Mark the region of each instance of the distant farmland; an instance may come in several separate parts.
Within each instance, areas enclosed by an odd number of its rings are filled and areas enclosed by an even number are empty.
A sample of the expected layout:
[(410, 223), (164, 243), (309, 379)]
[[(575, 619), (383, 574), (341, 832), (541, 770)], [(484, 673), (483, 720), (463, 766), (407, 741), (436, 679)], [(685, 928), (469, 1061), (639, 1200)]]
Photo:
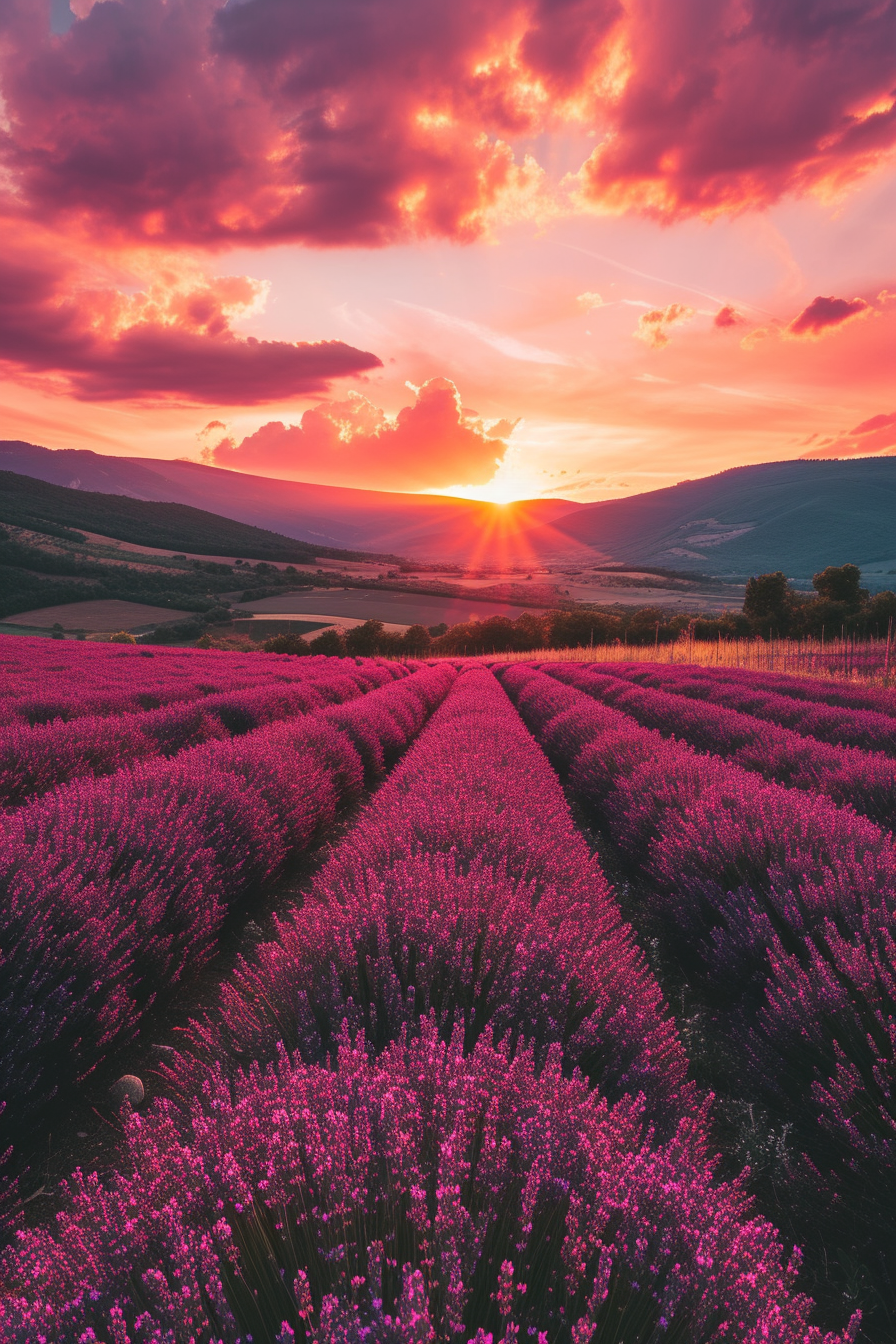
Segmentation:
[(367, 619), (371, 618), (398, 625), (421, 624), (427, 626), (445, 623), (450, 625), (471, 619), (485, 619), (492, 616), (505, 616), (513, 620), (525, 611), (526, 607), (500, 602), (484, 602), (474, 599), (434, 596), (383, 591), (345, 590), (289, 593), (242, 604), (241, 608), (262, 615), (324, 615), (337, 621), (341, 618)]

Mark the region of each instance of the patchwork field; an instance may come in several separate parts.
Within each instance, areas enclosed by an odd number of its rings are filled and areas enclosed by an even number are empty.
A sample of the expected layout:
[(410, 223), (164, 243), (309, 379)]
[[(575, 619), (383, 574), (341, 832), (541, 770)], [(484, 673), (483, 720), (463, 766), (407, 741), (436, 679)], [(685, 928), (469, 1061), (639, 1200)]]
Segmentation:
[(259, 614), (274, 615), (293, 613), (310, 616), (318, 613), (335, 622), (345, 618), (365, 620), (373, 618), (403, 628), (413, 624), (436, 625), (443, 622), (450, 625), (473, 618), (483, 620), (496, 614), (514, 619), (526, 610), (525, 606), (460, 598), (374, 590), (346, 589), (329, 589), (318, 593), (300, 592), (240, 604), (242, 608)]
[(0, 1338), (11, 1341), (380, 1344), (533, 1340), (533, 1344), (838, 1344), (892, 1341), (896, 1324), (896, 852), (896, 694), (835, 681), (693, 664), (446, 660), (433, 664), (67, 643), (0, 637), (0, 1070), (3, 1250), (0, 1260)]
[(96, 599), (51, 606), (19, 613), (0, 622), (0, 628), (4, 624), (27, 627), (51, 628), (57, 622), (67, 631), (83, 630), (94, 633), (111, 632), (123, 629), (128, 630), (150, 627), (160, 622), (170, 622), (188, 617), (191, 612), (116, 599)]

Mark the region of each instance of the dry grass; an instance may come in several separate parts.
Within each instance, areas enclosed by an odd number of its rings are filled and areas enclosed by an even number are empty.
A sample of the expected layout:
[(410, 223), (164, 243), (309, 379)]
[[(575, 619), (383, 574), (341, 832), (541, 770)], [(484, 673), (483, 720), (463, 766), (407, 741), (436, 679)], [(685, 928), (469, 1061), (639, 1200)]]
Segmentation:
[(849, 639), (827, 640), (781, 640), (741, 639), (706, 641), (683, 638), (669, 645), (637, 646), (619, 644), (580, 648), (548, 649), (467, 655), (480, 661), (522, 662), (534, 659), (563, 662), (607, 663), (632, 661), (737, 668), (813, 677), (879, 687), (896, 686), (896, 638), (889, 648), (886, 640), (860, 642)]

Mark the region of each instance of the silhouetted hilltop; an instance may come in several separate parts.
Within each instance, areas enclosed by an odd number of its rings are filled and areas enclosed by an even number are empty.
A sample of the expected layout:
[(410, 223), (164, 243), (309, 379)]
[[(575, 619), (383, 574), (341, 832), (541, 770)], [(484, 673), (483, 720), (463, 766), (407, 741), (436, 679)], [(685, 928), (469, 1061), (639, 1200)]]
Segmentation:
[[(829, 563), (854, 562), (865, 570), (896, 568), (896, 458), (780, 462), (746, 466), (623, 499), (584, 505), (561, 500), (522, 501), (502, 507), (445, 496), (428, 496), (308, 484), (239, 473), (191, 462), (105, 456), (86, 450), (53, 450), (21, 442), (0, 442), (0, 467), (67, 488), (79, 497), (90, 491), (129, 499), (120, 505), (120, 517), (150, 519), (138, 506), (156, 509), (154, 526), (173, 528), (209, 526), (193, 514), (217, 515), (217, 536), (225, 518), (267, 534), (267, 546), (283, 546), (291, 537), (318, 555), (363, 551), (471, 564), (614, 561), (737, 578), (779, 567), (793, 578), (806, 578)], [(142, 543), (233, 554), (251, 541), (247, 534), (227, 542), (150, 542), (144, 533)], [(259, 550), (260, 536), (252, 539), (253, 556), (290, 559), (298, 556)], [(86, 527), (66, 505), (66, 525)], [(131, 539), (105, 525), (90, 529)]]

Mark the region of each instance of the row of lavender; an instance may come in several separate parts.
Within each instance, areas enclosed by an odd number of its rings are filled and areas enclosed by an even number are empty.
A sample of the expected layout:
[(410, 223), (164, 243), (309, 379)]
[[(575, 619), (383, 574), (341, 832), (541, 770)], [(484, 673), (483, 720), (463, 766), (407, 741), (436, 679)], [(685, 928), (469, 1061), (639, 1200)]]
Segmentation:
[[(711, 670), (692, 665), (660, 666), (633, 664), (597, 665), (600, 671), (618, 675), (645, 685), (673, 691), (707, 703), (721, 705), (828, 743), (896, 755), (896, 700), (875, 693), (870, 698), (886, 706), (886, 710), (857, 703), (840, 703), (841, 695), (833, 702), (794, 695), (783, 676), (758, 683), (755, 675), (736, 669)], [(816, 683), (818, 693), (825, 694), (825, 683)]]
[[(623, 711), (642, 725), (690, 742), (696, 749), (724, 757), (743, 768), (790, 787), (825, 795), (838, 804), (848, 805), (882, 825), (890, 826), (896, 814), (896, 767), (890, 754), (824, 742), (702, 697), (696, 700), (681, 690), (690, 683), (686, 673), (680, 683), (676, 677), (623, 664), (621, 673), (599, 664), (583, 669), (570, 665), (552, 667), (550, 672)], [(737, 701), (741, 693), (720, 682), (712, 699)], [(830, 711), (843, 717), (844, 735), (849, 737), (850, 719), (862, 716), (843, 710)]]
[(231, 909), (264, 891), (295, 858), (327, 835), (341, 807), (358, 797), (365, 783), (383, 772), (445, 694), (454, 672), (446, 666), (408, 675), (372, 664), (330, 676), (323, 711), (272, 724), (238, 738), (186, 750), (172, 760), (144, 762), (102, 780), (80, 779), (4, 817), (0, 831), (0, 1099), (5, 1103), (0, 1128), (14, 1143), (23, 1140), (35, 1118), (70, 1100), (70, 1092), (137, 1033), (148, 1011), (163, 1004), (187, 975), (194, 976), (214, 955)]
[[(54, 643), (43, 639), (0, 635), (0, 724), (32, 725), (79, 718), (86, 715), (115, 715), (153, 709), (206, 696), (244, 690), (276, 680), (288, 683), (332, 674), (335, 660), (323, 657), (299, 659), (186, 649), (149, 649), (107, 644)], [(352, 667), (353, 659), (339, 660), (343, 669)]]
[[(755, 691), (764, 691), (788, 697), (794, 700), (875, 713), (896, 719), (896, 703), (891, 690), (873, 688), (839, 680), (823, 680), (813, 677), (721, 666), (712, 668), (685, 664), (681, 669), (687, 673), (701, 674), (714, 681), (736, 682)], [(659, 665), (649, 664), (650, 670), (658, 670)], [(646, 664), (628, 664), (645, 669)]]
[[(86, 1341), (162, 1340), (417, 1344), (427, 1341), (606, 1341), (713, 1340), (821, 1344), (822, 1333), (807, 1323), (810, 1302), (791, 1291), (799, 1257), (784, 1265), (773, 1227), (748, 1215), (742, 1187), (715, 1182), (706, 1139), (706, 1111), (687, 1080), (687, 1061), (659, 991), (605, 881), (573, 823), (558, 780), (489, 672), (468, 670), (269, 943), (250, 948), (169, 1069), (170, 1100), (127, 1122), (128, 1163), (110, 1185), (77, 1176), (58, 1230), (25, 1233), (0, 1270), (8, 1292), (0, 1314), (3, 1339)], [(838, 1340), (855, 1338), (856, 1320)]]
[(100, 777), (141, 761), (172, 757), (186, 748), (247, 733), (265, 725), (322, 709), (330, 702), (345, 699), (354, 684), (357, 692), (407, 674), (409, 667), (395, 663), (367, 664), (362, 671), (347, 659), (340, 673), (321, 665), (330, 660), (320, 659), (307, 675), (288, 680), (281, 675), (269, 676), (261, 685), (182, 699), (158, 709), (116, 714), (86, 714), (69, 721), (59, 718), (36, 727), (18, 723), (0, 726), (0, 808), (10, 808), (81, 776)]
[[(770, 1128), (783, 1137), (776, 1176), (787, 1190), (798, 1234), (824, 1252), (850, 1246), (879, 1294), (881, 1318), (890, 1328), (896, 1315), (896, 993), (896, 849), (890, 834), (825, 797), (781, 786), (664, 734), (683, 729), (676, 708), (698, 709), (679, 697), (646, 691), (582, 668), (556, 665), (549, 668), (515, 667), (503, 673), (503, 685), (596, 824), (608, 832), (638, 887), (637, 921), (644, 933), (658, 938), (671, 983), (686, 988), (699, 1013), (689, 1039), (700, 1043), (700, 1063), (715, 1090), (764, 1107)], [(718, 710), (703, 705), (710, 725), (701, 745), (712, 745)], [(629, 714), (664, 730), (639, 725)]]

